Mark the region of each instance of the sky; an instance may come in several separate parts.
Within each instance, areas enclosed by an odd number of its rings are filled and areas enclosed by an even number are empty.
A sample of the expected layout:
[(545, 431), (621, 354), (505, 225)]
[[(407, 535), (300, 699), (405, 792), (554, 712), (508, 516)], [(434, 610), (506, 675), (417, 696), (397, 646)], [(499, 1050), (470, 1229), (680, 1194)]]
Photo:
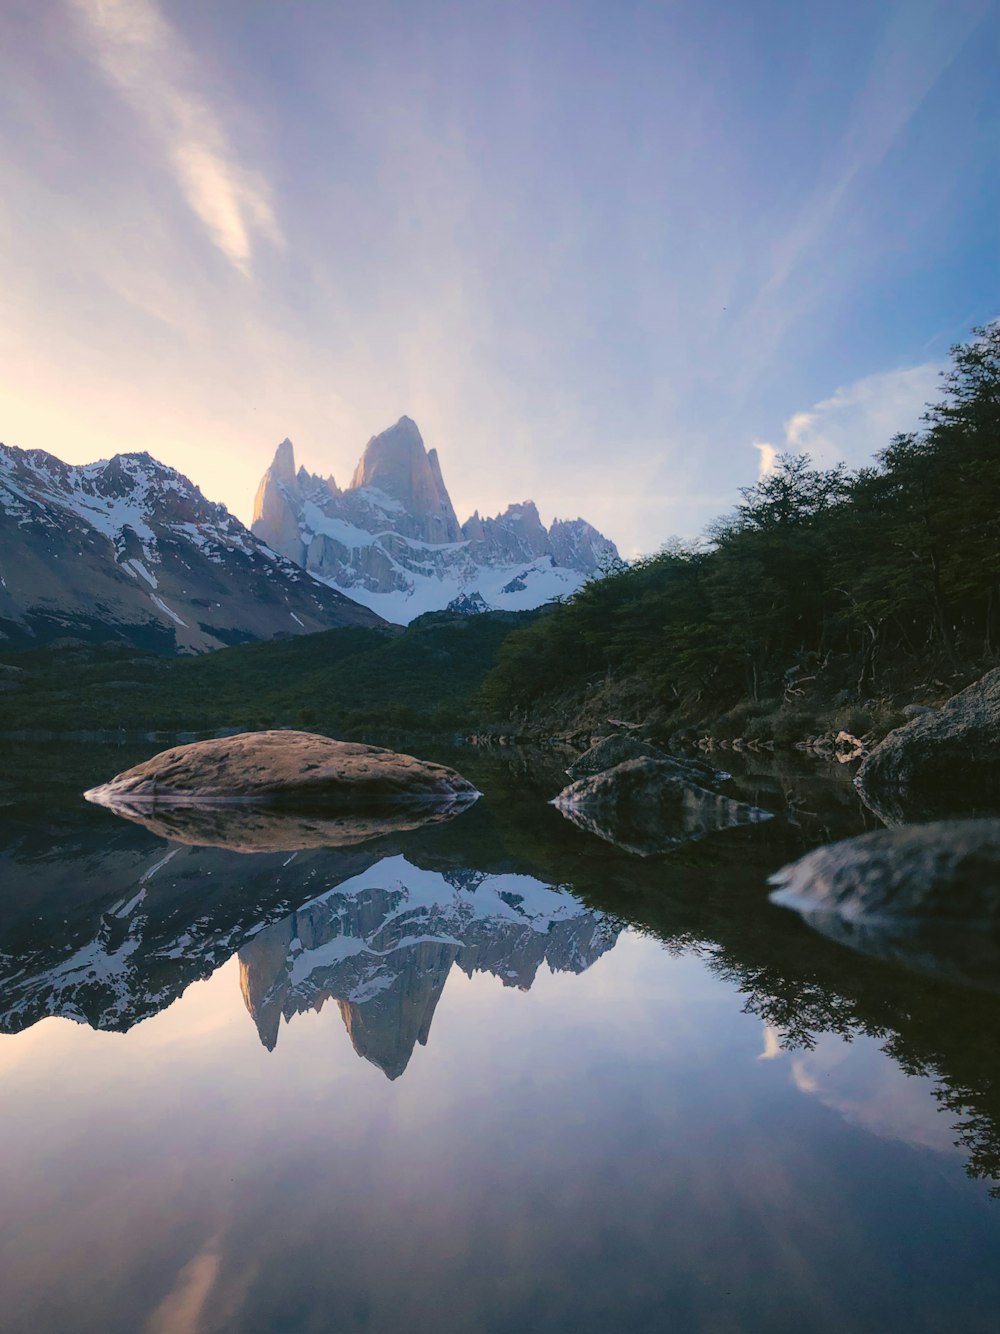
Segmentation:
[(299, 463), (346, 484), (367, 439), (408, 414), (437, 451), (460, 519), (532, 497), (546, 520), (584, 515), (631, 555), (696, 535), (787, 448), (859, 467), (935, 400), (950, 346), (1000, 313), (1000, 3), (976, 0), (434, 0), (5, 0), (0, 9), (0, 440), (79, 462), (147, 449), (249, 522), (255, 488), (280, 439), (291, 437)]

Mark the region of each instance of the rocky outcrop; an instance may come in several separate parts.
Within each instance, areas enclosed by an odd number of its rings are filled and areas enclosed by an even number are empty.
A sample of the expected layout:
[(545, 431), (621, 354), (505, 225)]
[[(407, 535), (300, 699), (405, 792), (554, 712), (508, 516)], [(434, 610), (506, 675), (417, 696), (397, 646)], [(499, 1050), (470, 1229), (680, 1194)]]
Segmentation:
[(624, 733), (615, 733), (601, 739), (575, 759), (565, 771), (574, 780), (602, 773), (629, 760), (651, 759), (670, 770), (680, 779), (713, 788), (730, 776), (688, 759), (681, 760), (667, 754), (651, 743)]
[(773, 902), (799, 912), (816, 930), (860, 951), (934, 975), (1000, 990), (1000, 819), (944, 821), (878, 831), (818, 848), (770, 877)]
[(724, 830), (772, 819), (770, 813), (695, 784), (670, 761), (642, 758), (629, 760), (603, 772), (578, 780), (565, 789), (553, 802), (557, 809), (577, 826), (629, 852), (644, 856), (664, 852)]
[(949, 700), (940, 710), (924, 712), (891, 733), (865, 759), (855, 779), (864, 801), (888, 824), (952, 814), (976, 812), (990, 813), (1000, 810), (1000, 668), (988, 674)]
[(462, 527), (458, 523), (435, 450), (427, 451), (415, 423), (404, 416), (393, 427), (370, 440), (347, 488), (341, 491), (332, 480), (295, 469), (291, 443), (283, 440), (257, 491), (252, 529), (260, 539), (325, 582), (345, 590), (391, 620), (405, 623), (425, 611), (445, 609), (454, 600), (477, 593), (489, 607), (520, 611), (572, 593), (618, 555), (615, 546), (584, 520), (557, 520), (546, 530), (532, 501), (523, 501), (493, 518), (481, 518), (477, 511)]
[[(379, 616), (308, 576), (299, 563), (275, 553), (221, 506), (208, 501), (188, 479), (145, 454), (118, 455), (108, 461), (75, 467), (43, 452), (0, 446), (0, 640), (14, 648), (30, 648), (67, 636), (92, 642), (115, 640), (160, 652), (200, 652), (236, 643), (351, 625), (380, 626)], [(286, 475), (291, 446), (276, 459), (276, 475)]]
[(170, 748), (85, 794), (88, 800), (128, 813), (136, 805), (154, 806), (238, 801), (294, 804), (297, 809), (320, 809), (337, 812), (414, 803), (457, 805), (470, 804), (479, 794), (475, 788), (451, 768), (378, 747), (333, 740), (324, 736), (294, 731), (263, 731), (207, 740)]
[(462, 533), (443, 479), (436, 451), (426, 451), (417, 426), (410, 418), (403, 416), (393, 427), (370, 439), (355, 471), (351, 484), (353, 490), (375, 488), (400, 504), (409, 522), (407, 535), (432, 544), (450, 543), (462, 540)]

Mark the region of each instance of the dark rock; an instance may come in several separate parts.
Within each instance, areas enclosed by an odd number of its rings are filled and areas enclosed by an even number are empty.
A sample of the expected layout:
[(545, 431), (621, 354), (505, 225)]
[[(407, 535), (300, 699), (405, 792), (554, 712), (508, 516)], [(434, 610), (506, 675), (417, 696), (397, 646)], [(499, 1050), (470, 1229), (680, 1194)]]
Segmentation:
[(574, 824), (623, 849), (644, 856), (664, 852), (722, 830), (771, 819), (771, 814), (693, 783), (669, 759), (642, 758), (630, 760), (598, 774), (580, 779), (562, 791), (552, 804)]
[(818, 848), (770, 877), (773, 902), (797, 910), (812, 927), (853, 949), (942, 978), (1000, 990), (1000, 819), (943, 821), (875, 832)]
[(492, 610), (479, 591), (476, 590), (470, 593), (462, 593), (447, 604), (446, 610), (455, 613), (469, 616), (483, 614)]
[(932, 706), (913, 703), (903, 707), (901, 710), (902, 715), (909, 721), (916, 718), (926, 716), (937, 712)]
[(565, 772), (574, 780), (598, 774), (627, 761), (637, 759), (651, 759), (669, 766), (678, 777), (697, 784), (711, 786), (728, 779), (731, 775), (687, 759), (682, 760), (668, 755), (651, 743), (623, 733), (617, 733), (600, 739), (568, 766)]
[(855, 779), (865, 803), (889, 825), (916, 819), (929, 819), (950, 814), (1000, 811), (1000, 669), (996, 669), (952, 698), (939, 710), (920, 715), (888, 735), (864, 761)]
[(470, 802), (478, 796), (476, 789), (452, 769), (384, 749), (297, 731), (263, 731), (201, 741), (168, 749), (85, 794), (87, 799), (103, 805), (165, 805), (253, 801), (338, 813), (358, 808), (385, 807), (416, 802)]

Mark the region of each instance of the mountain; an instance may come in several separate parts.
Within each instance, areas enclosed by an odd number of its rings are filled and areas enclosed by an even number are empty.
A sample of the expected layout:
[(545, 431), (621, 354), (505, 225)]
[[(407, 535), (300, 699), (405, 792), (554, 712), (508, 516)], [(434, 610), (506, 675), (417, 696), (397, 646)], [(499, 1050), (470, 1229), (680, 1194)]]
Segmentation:
[(615, 545), (582, 519), (557, 520), (546, 530), (532, 501), (510, 505), (501, 516), (481, 518), (477, 512), (460, 526), (447, 490), (436, 451), (427, 451), (416, 424), (405, 415), (392, 427), (369, 441), (349, 486), (341, 491), (332, 476), (324, 478), (295, 467), (293, 445), (284, 439), (258, 488), (251, 530), (268, 545), (327, 584), (347, 591), (353, 599), (378, 611), (386, 619), (406, 624), (420, 614), (458, 603), (457, 610), (528, 610), (556, 597), (567, 596), (600, 571), (603, 561), (619, 557)]
[(14, 648), (33, 647), (65, 636), (91, 641), (118, 640), (160, 652), (200, 652), (231, 644), (350, 625), (379, 625), (380, 618), (332, 588), (320, 584), (245, 528), (224, 506), (209, 502), (187, 478), (144, 453), (116, 455), (108, 461), (73, 467), (45, 452), (0, 445), (0, 641)]

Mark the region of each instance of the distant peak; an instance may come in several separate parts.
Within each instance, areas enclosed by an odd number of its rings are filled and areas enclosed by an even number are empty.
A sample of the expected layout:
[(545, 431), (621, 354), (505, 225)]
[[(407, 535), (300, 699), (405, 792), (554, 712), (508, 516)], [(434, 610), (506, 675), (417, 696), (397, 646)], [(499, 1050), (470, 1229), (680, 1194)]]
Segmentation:
[(410, 516), (418, 520), (421, 541), (452, 542), (461, 540), (461, 531), (445, 486), (436, 450), (427, 451), (415, 422), (404, 415), (391, 427), (370, 439), (352, 478), (350, 489), (377, 488), (402, 504)]
[(296, 474), (293, 444), (287, 436), (277, 447), (271, 467), (272, 473), (279, 478), (290, 480), (294, 478)]

